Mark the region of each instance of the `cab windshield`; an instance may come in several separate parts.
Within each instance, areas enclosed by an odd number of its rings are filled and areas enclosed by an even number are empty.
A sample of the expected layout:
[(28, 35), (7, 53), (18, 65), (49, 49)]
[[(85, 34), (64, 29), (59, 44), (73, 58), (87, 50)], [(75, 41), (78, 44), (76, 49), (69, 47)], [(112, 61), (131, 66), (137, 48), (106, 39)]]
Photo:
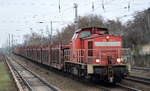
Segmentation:
[(90, 36), (90, 31), (83, 31), (85, 32), (81, 32), (79, 37), (82, 38)]

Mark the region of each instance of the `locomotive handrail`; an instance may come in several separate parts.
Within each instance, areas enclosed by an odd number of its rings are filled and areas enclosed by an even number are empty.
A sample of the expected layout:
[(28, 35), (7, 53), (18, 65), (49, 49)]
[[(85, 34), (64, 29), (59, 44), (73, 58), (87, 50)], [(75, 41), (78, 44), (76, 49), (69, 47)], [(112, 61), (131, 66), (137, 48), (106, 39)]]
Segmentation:
[[(75, 59), (79, 62), (83, 62), (89, 64), (93, 62), (93, 60), (99, 59), (101, 60), (106, 58), (103, 58), (108, 56), (104, 54), (106, 53), (104, 52), (111, 52), (111, 55), (115, 55), (113, 58), (113, 60), (117, 60), (117, 58), (123, 58), (125, 60), (130, 60), (127, 58), (131, 57), (127, 55), (129, 53), (124, 53), (130, 49), (126, 48), (110, 48), (108, 49), (98, 49), (100, 50), (92, 49), (86, 49), (88, 50), (82, 49), (76, 49), (72, 54), (70, 49), (69, 51), (69, 49), (64, 51), (64, 57), (68, 59), (67, 61), (73, 61), (71, 60)], [(93, 55), (89, 56), (91, 55), (88, 55), (88, 52), (91, 51), (92, 51)], [(69, 58), (74, 58), (72, 59)], [(115, 52), (112, 52), (113, 51)]]

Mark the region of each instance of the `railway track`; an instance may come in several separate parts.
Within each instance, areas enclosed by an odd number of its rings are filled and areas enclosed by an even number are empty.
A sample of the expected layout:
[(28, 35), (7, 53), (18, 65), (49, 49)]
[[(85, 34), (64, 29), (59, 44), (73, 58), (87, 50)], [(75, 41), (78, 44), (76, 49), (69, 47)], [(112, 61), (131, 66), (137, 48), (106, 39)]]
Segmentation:
[(25, 89), (25, 91), (60, 91), (60, 89), (50, 84), (45, 80), (35, 73), (24, 67), (24, 66), (17, 62), (13, 59), (12, 58), (7, 56), (8, 61), (9, 61), (8, 63), (12, 68), (16, 76), (17, 74), (17, 77), (20, 77), (19, 80), (21, 79), (24, 83), (28, 89), (29, 90)]
[(132, 67), (132, 69), (141, 70), (150, 71), (150, 68), (146, 67)]
[[(122, 84), (118, 84), (114, 86), (109, 86), (108, 84), (104, 85), (102, 84), (104, 83), (99, 83), (101, 84), (98, 83), (93, 83), (95, 86), (101, 89), (103, 90), (101, 91), (142, 91), (139, 89), (127, 86)], [(80, 79), (75, 79), (74, 77), (74, 79), (84, 83), (85, 84), (87, 84), (87, 81), (84, 82), (82, 78), (82, 82)], [(15, 60), (15, 58), (13, 57), (11, 58)], [(41, 65), (38, 66), (43, 67)], [(61, 76), (63, 74), (62, 72)], [(28, 62), (30, 62), (29, 60)], [(96, 84), (100, 84), (98, 85)], [(46, 68), (45, 67), (45, 69), (46, 69)]]
[(117, 84), (116, 85), (125, 89), (128, 91), (143, 91), (141, 90), (136, 88), (130, 87), (119, 83)]
[(118, 83), (116, 85), (112, 86), (110, 85), (109, 87), (108, 85), (106, 86), (100, 87), (104, 90), (102, 91), (142, 91), (142, 90), (132, 87), (122, 84)]
[(124, 79), (128, 80), (140, 83), (147, 85), (150, 85), (150, 78), (145, 78), (134, 76), (129, 76)]

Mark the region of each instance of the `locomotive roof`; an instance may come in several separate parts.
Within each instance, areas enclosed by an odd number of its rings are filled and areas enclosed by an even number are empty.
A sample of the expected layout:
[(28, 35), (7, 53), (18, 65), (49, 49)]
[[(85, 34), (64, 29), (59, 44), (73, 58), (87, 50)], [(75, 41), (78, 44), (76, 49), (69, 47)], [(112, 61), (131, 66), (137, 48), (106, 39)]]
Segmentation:
[(75, 33), (80, 32), (86, 30), (87, 30), (90, 29), (88, 30), (95, 29), (102, 31), (108, 31), (108, 29), (106, 28), (94, 27), (86, 27), (84, 28), (77, 29), (75, 32), (77, 32)]

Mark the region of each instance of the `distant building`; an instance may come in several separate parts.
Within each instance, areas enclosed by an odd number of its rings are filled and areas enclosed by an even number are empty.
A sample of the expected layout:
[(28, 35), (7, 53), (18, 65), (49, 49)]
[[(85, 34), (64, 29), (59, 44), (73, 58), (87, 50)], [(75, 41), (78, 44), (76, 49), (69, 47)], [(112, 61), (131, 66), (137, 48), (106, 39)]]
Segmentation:
[(150, 44), (146, 45), (144, 45), (141, 50), (140, 53), (141, 54), (143, 55), (150, 54)]

